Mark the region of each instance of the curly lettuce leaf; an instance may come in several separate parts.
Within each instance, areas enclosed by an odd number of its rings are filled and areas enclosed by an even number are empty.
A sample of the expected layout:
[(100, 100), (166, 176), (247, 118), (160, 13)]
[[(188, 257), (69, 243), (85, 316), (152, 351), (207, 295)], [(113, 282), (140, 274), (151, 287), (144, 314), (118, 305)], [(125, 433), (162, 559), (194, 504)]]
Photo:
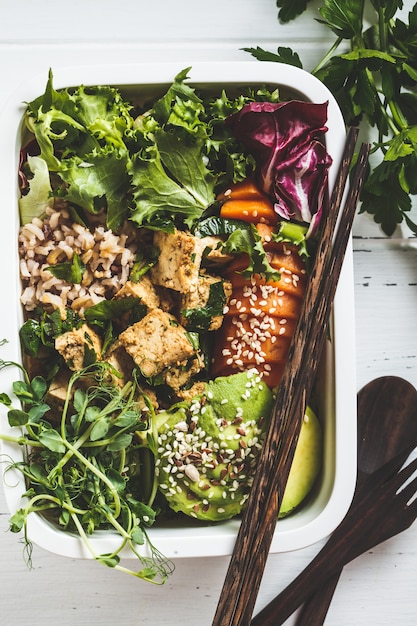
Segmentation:
[(264, 278), (268, 281), (279, 281), (281, 274), (270, 265), (262, 243), (262, 240), (254, 224), (249, 224), (241, 228), (236, 229), (228, 238), (223, 246), (223, 250), (234, 255), (242, 253), (246, 253), (248, 257), (248, 266), (241, 272), (244, 278), (250, 279), (254, 275), (258, 275)]
[(127, 164), (130, 157), (127, 145), (134, 136), (134, 120), (130, 114), (130, 107), (115, 88), (99, 86), (88, 88), (81, 86), (71, 91), (67, 89), (58, 91), (54, 89), (52, 72), (50, 72), (46, 88), (43, 95), (28, 104), (26, 123), (29, 129), (34, 135), (40, 150), (40, 156), (45, 162), (50, 172), (56, 172), (61, 180), (66, 184), (60, 194), (63, 198), (95, 214), (104, 207), (107, 211), (107, 226), (112, 229), (117, 229), (127, 217), (127, 195), (130, 188), (130, 179), (127, 169)]
[(70, 202), (82, 207), (91, 213), (96, 214), (105, 208), (107, 212), (106, 222), (109, 229), (116, 231), (120, 228), (128, 215), (128, 194), (130, 190), (130, 178), (127, 172), (128, 154), (108, 147), (106, 149), (86, 156), (84, 161), (76, 156), (66, 160), (60, 172), (60, 176), (67, 185), (65, 198)]
[(49, 171), (45, 160), (38, 156), (33, 156), (28, 155), (27, 164), (32, 175), (28, 181), (29, 191), (24, 195), (19, 198), (19, 209), (21, 224), (23, 225), (31, 222), (36, 217), (41, 218), (45, 213), (46, 208), (52, 203), (52, 192)]
[(244, 179), (255, 167), (254, 157), (243, 150), (239, 141), (225, 124), (225, 120), (248, 103), (270, 101), (279, 102), (279, 91), (266, 88), (248, 89), (230, 98), (224, 91), (216, 97), (200, 94), (187, 81), (189, 67), (179, 73), (163, 95), (133, 118), (131, 107), (115, 88), (96, 86), (54, 90), (51, 71), (44, 94), (28, 104), (26, 123), (35, 136), (38, 152), (49, 168), (63, 184), (55, 186), (55, 193), (74, 206), (94, 214), (103, 210), (107, 212), (107, 226), (116, 231), (127, 217), (139, 225), (171, 231), (175, 225), (193, 227), (215, 200), (216, 193), (228, 184)]
[(130, 218), (141, 226), (152, 222), (153, 217), (159, 214), (171, 215), (173, 220), (176, 214), (180, 214), (187, 225), (191, 225), (215, 199), (214, 187), (215, 183), (215, 178), (207, 168), (204, 162), (204, 143), (199, 141), (189, 144), (179, 137), (159, 129), (155, 134), (155, 145), (154, 158), (147, 160), (142, 160), (139, 155), (132, 163), (132, 180), (134, 188), (133, 196), (135, 205)]
[(111, 145), (126, 151), (125, 137), (129, 130), (133, 129), (134, 121), (130, 114), (130, 107), (115, 88), (107, 86), (95, 86), (88, 89), (81, 85), (72, 91), (65, 89), (58, 91), (54, 89), (52, 72), (50, 71), (46, 88), (44, 94), (28, 104), (26, 123), (35, 136), (41, 150), (41, 154), (52, 171), (55, 166), (59, 172), (61, 162), (68, 156), (76, 155), (83, 157), (94, 149), (99, 150), (107, 145)]

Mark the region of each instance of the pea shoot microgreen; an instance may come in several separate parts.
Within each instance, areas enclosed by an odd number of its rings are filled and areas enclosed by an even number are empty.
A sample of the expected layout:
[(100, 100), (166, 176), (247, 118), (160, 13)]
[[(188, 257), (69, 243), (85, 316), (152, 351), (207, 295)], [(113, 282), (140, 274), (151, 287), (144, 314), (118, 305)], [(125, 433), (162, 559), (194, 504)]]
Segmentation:
[[(161, 584), (173, 570), (172, 564), (160, 554), (149, 538), (148, 529), (155, 521), (156, 513), (152, 506), (156, 491), (151, 478), (146, 472), (141, 476), (142, 492), (137, 494), (130, 481), (130, 464), (140, 467), (140, 451), (144, 445), (139, 435), (149, 427), (147, 416), (151, 407), (142, 395), (135, 378), (121, 387), (107, 382), (112, 373), (107, 363), (96, 363), (74, 373), (70, 377), (59, 423), (48, 421), (49, 406), (47, 402), (48, 383), (41, 375), (30, 379), (25, 369), (17, 363), (0, 361), (0, 369), (16, 365), (23, 377), (13, 383), (13, 399), (5, 393), (0, 394), (0, 402), (7, 407), (9, 426), (18, 428), (20, 435), (0, 435), (1, 438), (24, 447), (28, 452), (22, 461), (10, 461), (8, 469), (14, 468), (21, 472), (26, 480), (25, 505), (10, 517), (10, 531), (17, 533), (23, 531), (29, 565), (32, 550), (27, 531), (28, 516), (33, 512), (45, 515), (61, 529), (77, 533), (94, 559), (100, 563), (148, 581)], [(102, 529), (111, 530), (121, 538), (112, 554), (97, 554), (90, 539), (94, 532)], [(127, 546), (140, 563), (139, 570), (129, 569), (121, 564), (121, 553)], [(142, 547), (145, 543), (149, 556), (144, 556)], [(20, 408), (14, 408), (14, 399), (20, 401)]]

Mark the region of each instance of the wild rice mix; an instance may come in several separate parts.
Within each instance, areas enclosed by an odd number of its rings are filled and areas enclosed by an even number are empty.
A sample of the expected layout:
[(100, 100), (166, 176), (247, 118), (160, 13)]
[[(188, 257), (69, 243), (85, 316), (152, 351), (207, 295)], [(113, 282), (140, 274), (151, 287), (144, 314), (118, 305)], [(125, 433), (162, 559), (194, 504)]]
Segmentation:
[[(75, 223), (66, 209), (57, 210), (49, 208), (44, 220), (36, 219), (21, 227), (19, 233), (20, 274), (23, 285), (21, 301), (27, 311), (31, 311), (40, 305), (44, 308), (60, 309), (64, 315), (65, 308), (72, 308), (82, 315), (85, 309), (107, 298), (111, 298), (125, 283), (136, 256), (136, 245), (132, 236), (128, 233), (117, 235), (101, 226), (96, 226), (92, 231), (78, 223)], [(47, 268), (53, 265), (72, 261), (75, 252), (86, 267), (80, 284), (70, 284), (63, 280), (54, 276)]]

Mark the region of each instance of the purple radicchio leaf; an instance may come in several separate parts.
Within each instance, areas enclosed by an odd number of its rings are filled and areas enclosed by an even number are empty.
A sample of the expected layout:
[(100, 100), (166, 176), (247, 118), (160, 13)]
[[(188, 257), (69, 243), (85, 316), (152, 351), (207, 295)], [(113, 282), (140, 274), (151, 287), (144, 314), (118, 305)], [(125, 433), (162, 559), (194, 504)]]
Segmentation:
[(255, 174), (259, 187), (274, 200), (276, 211), (282, 218), (310, 224), (308, 236), (312, 235), (318, 226), (327, 189), (328, 169), (332, 161), (320, 139), (321, 134), (327, 131), (325, 124), (327, 119), (327, 103), (318, 104), (293, 100), (279, 103), (256, 102), (245, 105), (240, 111), (227, 118), (226, 123), (246, 150), (254, 156), (257, 165)]

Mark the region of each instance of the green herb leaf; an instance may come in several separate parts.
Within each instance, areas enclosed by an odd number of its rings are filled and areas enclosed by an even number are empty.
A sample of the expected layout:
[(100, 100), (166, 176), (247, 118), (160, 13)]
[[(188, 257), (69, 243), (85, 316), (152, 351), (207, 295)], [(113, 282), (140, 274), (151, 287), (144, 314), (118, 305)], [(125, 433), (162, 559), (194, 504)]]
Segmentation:
[(120, 561), (120, 557), (116, 555), (107, 555), (103, 554), (96, 557), (96, 560), (100, 562), (100, 563), (109, 567), (114, 568), (118, 565)]
[(123, 433), (113, 438), (107, 447), (109, 451), (116, 452), (123, 450), (129, 447), (132, 442), (133, 437), (131, 434)]
[(25, 525), (26, 517), (26, 513), (24, 509), (20, 509), (14, 513), (9, 519), (9, 528), (11, 532), (16, 533), (20, 533)]
[(291, 21), (306, 10), (307, 5), (310, 0), (277, 0), (276, 3), (277, 7), (280, 8), (279, 14), (279, 18), (283, 23)]
[(138, 545), (143, 545), (145, 541), (145, 535), (142, 529), (138, 526), (132, 531), (131, 536), (131, 538), (132, 542)]
[(51, 266), (47, 266), (46, 269), (50, 271), (55, 277), (65, 281), (69, 284), (80, 284), (85, 270), (86, 269), (79, 256), (75, 251), (71, 262), (67, 262), (59, 263), (55, 265)]
[(185, 309), (181, 312), (187, 322), (186, 329), (198, 332), (208, 330), (212, 321), (213, 317), (219, 316), (223, 314), (223, 310), (226, 303), (226, 296), (223, 284), (220, 280), (210, 285), (209, 291), (209, 295), (204, 307), (200, 307), (191, 309)]
[(343, 3), (332, 0), (324, 0), (324, 6), (319, 9), (321, 15), (324, 20), (318, 20), (327, 25), (338, 37), (350, 39), (356, 36), (360, 36), (363, 28), (362, 16), (363, 10), (363, 0), (344, 0)]
[(65, 453), (66, 449), (65, 445), (61, 436), (55, 429), (51, 428), (46, 428), (39, 433), (39, 441), (49, 450), (59, 453)]
[(112, 468), (110, 468), (107, 473), (107, 477), (111, 482), (116, 491), (121, 494), (125, 491), (126, 487), (126, 481), (119, 472), (118, 472)]
[(29, 422), (30, 418), (28, 413), (22, 410), (16, 409), (12, 409), (8, 411), (8, 422), (11, 427), (18, 426), (24, 426)]
[[(127, 297), (125, 298), (120, 298), (116, 300), (104, 300), (86, 309), (85, 314), (85, 319), (91, 324), (103, 325), (103, 322), (120, 319), (125, 314), (138, 307), (138, 299), (133, 297)], [(146, 310), (142, 308), (144, 315)]]
[(90, 433), (90, 437), (91, 441), (97, 441), (105, 437), (109, 431), (110, 425), (110, 418), (107, 416), (103, 416), (96, 420)]
[(258, 46), (255, 48), (243, 48), (244, 51), (249, 52), (252, 56), (258, 60), (263, 61), (278, 62), (288, 64), (297, 67), (302, 68), (302, 63), (298, 53), (294, 52), (291, 48), (281, 46), (277, 48), (277, 53), (273, 53), (266, 50)]
[(7, 393), (2, 392), (1, 394), (0, 392), (0, 403), (6, 406), (11, 406), (12, 402), (10, 398)]

